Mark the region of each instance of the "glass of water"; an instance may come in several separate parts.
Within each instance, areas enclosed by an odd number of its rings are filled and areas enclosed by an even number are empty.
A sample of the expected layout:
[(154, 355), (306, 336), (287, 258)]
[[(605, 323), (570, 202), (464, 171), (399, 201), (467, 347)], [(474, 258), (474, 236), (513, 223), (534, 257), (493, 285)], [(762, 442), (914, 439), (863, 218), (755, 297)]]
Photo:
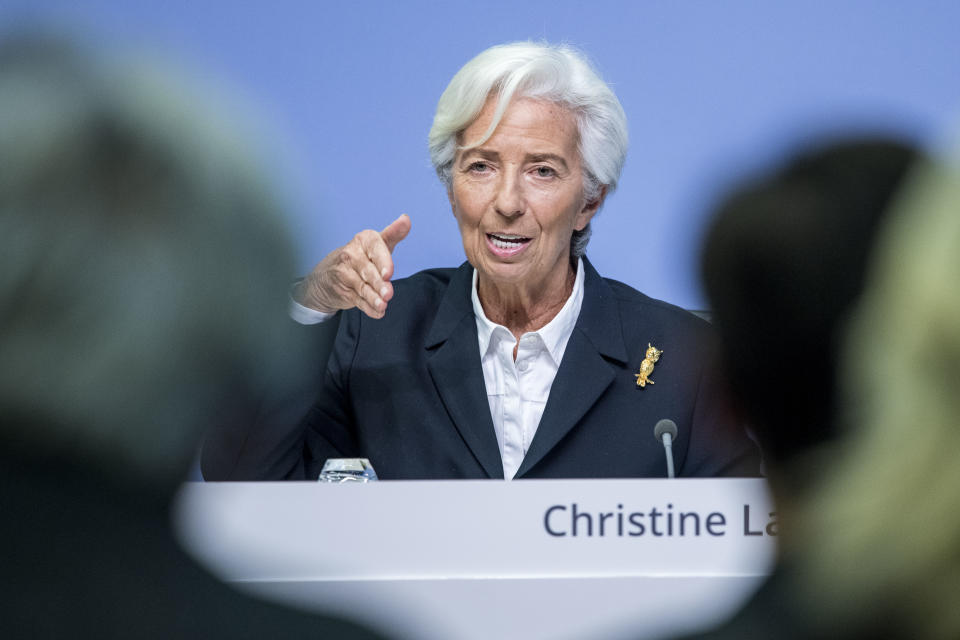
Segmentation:
[(367, 458), (345, 458), (335, 459), (326, 459), (318, 478), (318, 482), (335, 483), (360, 482), (364, 483), (378, 481), (377, 474)]

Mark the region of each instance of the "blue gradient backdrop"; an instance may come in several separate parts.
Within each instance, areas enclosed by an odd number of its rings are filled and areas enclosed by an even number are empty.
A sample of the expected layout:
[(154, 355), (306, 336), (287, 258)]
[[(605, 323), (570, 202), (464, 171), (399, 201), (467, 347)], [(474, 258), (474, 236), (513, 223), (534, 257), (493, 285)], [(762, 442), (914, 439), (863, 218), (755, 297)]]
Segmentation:
[(155, 2), (0, 1), (0, 22), (8, 27), (27, 20), (55, 21), (121, 44), (145, 45), (231, 87), (265, 114), (279, 156), (271, 162), (293, 196), (293, 225), (302, 249), (304, 270), (363, 228), (380, 228), (404, 211), (413, 218), (413, 231), (394, 254), (400, 276), (431, 266), (453, 266), (464, 260), (458, 233), (443, 190), (430, 167), (425, 141), (436, 100), (454, 72), (473, 55), (492, 44), (522, 39), (560, 40), (584, 49), (623, 101), (631, 127), (631, 147), (621, 185), (599, 216), (588, 253), (601, 272), (656, 296), (693, 309), (704, 306), (697, 280), (697, 252), (710, 202), (728, 181), (791, 150), (801, 140), (850, 130), (895, 133), (931, 145), (950, 129), (960, 105), (960, 2), (778, 2), (734, 0), (719, 2), (576, 1), (526, 2), (204, 2), (181, 0)]

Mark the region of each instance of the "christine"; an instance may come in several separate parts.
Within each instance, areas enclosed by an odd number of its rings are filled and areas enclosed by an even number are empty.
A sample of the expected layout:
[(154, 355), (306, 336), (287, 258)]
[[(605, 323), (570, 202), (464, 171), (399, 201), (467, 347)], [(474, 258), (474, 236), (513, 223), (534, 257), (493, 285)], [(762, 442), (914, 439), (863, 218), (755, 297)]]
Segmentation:
[(701, 530), (710, 535), (719, 537), (725, 535), (726, 519), (722, 513), (712, 512), (703, 517), (697, 512), (673, 512), (673, 504), (667, 504), (663, 512), (654, 507), (647, 512), (625, 512), (622, 504), (618, 504), (615, 511), (599, 512), (580, 511), (576, 502), (569, 505), (554, 505), (545, 510), (543, 522), (546, 531), (550, 536), (593, 537), (637, 537), (648, 535), (657, 537), (690, 536), (701, 536)]

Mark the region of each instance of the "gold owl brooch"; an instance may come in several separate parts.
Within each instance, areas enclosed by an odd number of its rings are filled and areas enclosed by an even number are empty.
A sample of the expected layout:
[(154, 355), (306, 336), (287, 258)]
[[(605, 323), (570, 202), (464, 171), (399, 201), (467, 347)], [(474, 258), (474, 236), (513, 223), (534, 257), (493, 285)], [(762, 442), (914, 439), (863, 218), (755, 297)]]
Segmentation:
[(648, 377), (653, 373), (655, 363), (658, 361), (663, 351), (653, 346), (648, 341), (648, 348), (645, 353), (645, 357), (641, 363), (639, 373), (634, 374), (637, 380), (637, 386), (643, 388), (648, 384), (654, 384), (653, 380)]

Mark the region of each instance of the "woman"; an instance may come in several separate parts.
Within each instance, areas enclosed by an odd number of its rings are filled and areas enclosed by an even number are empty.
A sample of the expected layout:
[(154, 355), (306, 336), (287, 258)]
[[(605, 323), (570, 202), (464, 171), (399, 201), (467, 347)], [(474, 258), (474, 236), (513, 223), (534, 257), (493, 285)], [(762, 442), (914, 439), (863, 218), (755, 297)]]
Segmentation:
[[(366, 230), (321, 261), (297, 289), (298, 317), (323, 320), (340, 311), (339, 330), (320, 397), (296, 432), (286, 433), (267, 460), (261, 456), (256, 477), (315, 478), (326, 457), (369, 457), (381, 478), (643, 477), (665, 475), (664, 450), (651, 434), (658, 419), (670, 418), (681, 425), (674, 452), (682, 475), (756, 474), (755, 450), (741, 430), (730, 426), (704, 366), (705, 323), (675, 307), (649, 298), (620, 283), (601, 279), (583, 255), (590, 233), (590, 223), (617, 182), (628, 145), (625, 115), (614, 94), (580, 55), (567, 47), (518, 43), (489, 48), (460, 69), (440, 99), (429, 139), (433, 165), (447, 188), (468, 261), (458, 269), (429, 270), (393, 283), (391, 251), (410, 232), (410, 219), (402, 215), (381, 232)], [(663, 354), (642, 388), (638, 372), (648, 351)]]

